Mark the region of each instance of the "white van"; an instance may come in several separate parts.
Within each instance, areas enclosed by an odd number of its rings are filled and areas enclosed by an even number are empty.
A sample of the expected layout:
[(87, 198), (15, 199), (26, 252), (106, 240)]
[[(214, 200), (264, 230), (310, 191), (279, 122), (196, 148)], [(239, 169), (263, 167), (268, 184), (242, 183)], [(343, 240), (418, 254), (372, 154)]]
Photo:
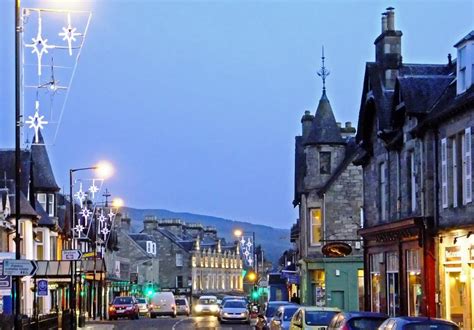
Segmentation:
[(171, 292), (159, 292), (154, 294), (150, 300), (149, 309), (150, 317), (153, 318), (157, 316), (166, 315), (175, 318), (177, 314), (176, 308), (176, 304), (174, 294)]

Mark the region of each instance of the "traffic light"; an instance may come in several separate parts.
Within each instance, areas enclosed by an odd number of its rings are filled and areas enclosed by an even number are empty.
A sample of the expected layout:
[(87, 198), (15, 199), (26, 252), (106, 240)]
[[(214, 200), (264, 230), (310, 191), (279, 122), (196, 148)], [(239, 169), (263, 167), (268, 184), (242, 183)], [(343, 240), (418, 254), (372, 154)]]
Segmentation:
[(260, 297), (260, 292), (259, 288), (255, 285), (254, 286), (251, 294), (251, 298), (254, 300), (258, 300)]
[(154, 294), (155, 293), (155, 289), (153, 283), (148, 283), (145, 288), (144, 293), (146, 296), (151, 298)]

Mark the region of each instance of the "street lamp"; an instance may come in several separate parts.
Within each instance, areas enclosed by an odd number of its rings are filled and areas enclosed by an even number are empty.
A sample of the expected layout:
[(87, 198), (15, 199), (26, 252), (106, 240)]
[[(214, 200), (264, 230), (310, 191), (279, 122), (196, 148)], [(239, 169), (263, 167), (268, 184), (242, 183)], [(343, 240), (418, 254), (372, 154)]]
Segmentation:
[[(252, 244), (253, 244), (252, 248), (252, 252), (253, 264), (256, 271), (257, 271), (257, 260), (255, 252), (256, 252), (255, 247), (256, 247), (255, 242), (255, 232), (252, 231), (247, 233), (252, 233)], [(244, 232), (243, 230), (238, 228), (239, 229), (235, 229), (233, 233), (235, 237), (239, 238), (239, 239), (244, 236)], [(239, 240), (239, 245), (243, 245), (242, 244)]]
[[(113, 168), (109, 163), (105, 161), (100, 161), (97, 165), (93, 166), (80, 168), (70, 169), (69, 172), (69, 185), (70, 207), (70, 229), (72, 233), (71, 249), (78, 249), (77, 241), (74, 236), (74, 231), (76, 226), (74, 214), (74, 208), (75, 204), (73, 196), (73, 174), (76, 172), (90, 170), (95, 170), (100, 178), (104, 179), (110, 176), (113, 172)], [(72, 309), (73, 323), (73, 328), (75, 328), (77, 315), (76, 314), (76, 271), (77, 263), (78, 262), (74, 261), (74, 265), (71, 274), (70, 301), (70, 308)]]

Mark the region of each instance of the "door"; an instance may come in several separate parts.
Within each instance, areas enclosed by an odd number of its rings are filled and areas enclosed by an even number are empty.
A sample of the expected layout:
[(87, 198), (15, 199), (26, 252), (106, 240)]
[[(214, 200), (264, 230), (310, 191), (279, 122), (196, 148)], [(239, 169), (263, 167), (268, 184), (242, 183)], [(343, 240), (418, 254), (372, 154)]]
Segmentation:
[(333, 291), (331, 292), (332, 298), (332, 306), (335, 307), (339, 308), (343, 311), (345, 306), (344, 301), (344, 291)]

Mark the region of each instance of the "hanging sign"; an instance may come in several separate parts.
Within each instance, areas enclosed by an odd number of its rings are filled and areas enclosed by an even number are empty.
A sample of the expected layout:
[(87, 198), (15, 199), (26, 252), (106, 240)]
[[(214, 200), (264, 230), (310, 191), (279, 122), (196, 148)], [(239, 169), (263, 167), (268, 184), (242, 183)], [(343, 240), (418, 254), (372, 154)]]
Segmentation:
[(352, 252), (352, 247), (348, 244), (344, 242), (329, 242), (322, 247), (322, 252), (325, 256), (330, 257), (344, 257), (348, 255)]
[(37, 295), (40, 296), (47, 296), (48, 294), (48, 281), (46, 280), (39, 280), (37, 284)]

